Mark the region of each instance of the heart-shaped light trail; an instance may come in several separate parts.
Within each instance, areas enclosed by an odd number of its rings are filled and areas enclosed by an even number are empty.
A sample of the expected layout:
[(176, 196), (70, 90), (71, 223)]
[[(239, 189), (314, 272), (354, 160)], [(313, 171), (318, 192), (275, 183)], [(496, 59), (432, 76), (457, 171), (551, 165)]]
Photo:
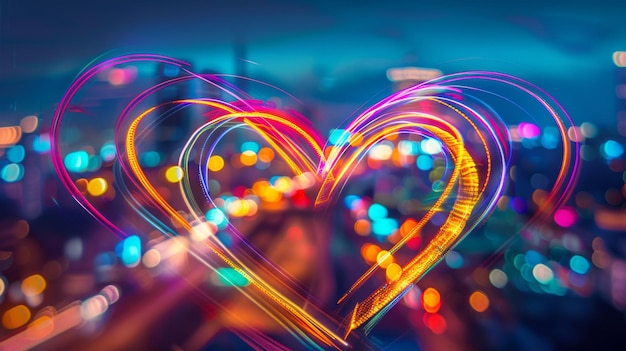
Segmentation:
[[(513, 88), (528, 95), (543, 108), (559, 131), (563, 152), (558, 178), (534, 220), (538, 220), (557, 208), (569, 195), (578, 170), (578, 150), (567, 137), (572, 122), (562, 108), (547, 94), (526, 82), (510, 76), (488, 72), (470, 72), (446, 76), (396, 93), (376, 104), (343, 126), (342, 143), (331, 146), (302, 118), (249, 99), (242, 93), (215, 76), (198, 75), (190, 71), (184, 62), (157, 55), (128, 55), (101, 62), (86, 70), (71, 85), (56, 111), (51, 132), (53, 164), (64, 185), (87, 211), (121, 237), (128, 235), (104, 215), (80, 192), (63, 163), (59, 137), (62, 120), (75, 96), (87, 82), (103, 72), (124, 64), (143, 62), (158, 62), (180, 68), (185, 74), (154, 86), (140, 93), (128, 103), (117, 122), (116, 130), (118, 163), (125, 176), (116, 178), (116, 186), (125, 193), (128, 201), (145, 219), (167, 236), (174, 231), (143, 208), (128, 189), (138, 191), (176, 224), (181, 236), (200, 229), (209, 233), (206, 243), (210, 253), (190, 252), (213, 270), (226, 264), (243, 276), (251, 285), (237, 288), (308, 347), (349, 348), (348, 338), (354, 330), (366, 324), (366, 333), (404, 293), (443, 258), (447, 252), (491, 213), (505, 188), (511, 150), (508, 128), (497, 114), (489, 112), (489, 107), (473, 95), (494, 93), (471, 86), (472, 82), (490, 82)], [(296, 177), (311, 176), (319, 185), (315, 206), (324, 206), (336, 199), (353, 172), (372, 147), (385, 138), (397, 134), (415, 134), (439, 140), (451, 165), (451, 172), (447, 183), (432, 207), (388, 252), (392, 256), (417, 234), (446, 200), (454, 201), (446, 219), (430, 242), (384, 284), (363, 298), (354, 298), (355, 294), (380, 266), (375, 264), (360, 277), (338, 302), (343, 305), (350, 304), (351, 314), (338, 316), (310, 305), (293, 287), (279, 269), (272, 271), (261, 267), (264, 257), (249, 246), (233, 225), (211, 222), (191, 192), (189, 160), (193, 150), (200, 150), (200, 162), (197, 166), (203, 195), (212, 208), (217, 207), (209, 191), (207, 162), (226, 131), (240, 127), (248, 128), (257, 133), (288, 165)], [(193, 132), (180, 154), (179, 166), (184, 170), (180, 190), (187, 208), (182, 212), (166, 201), (144, 173), (137, 154), (136, 143), (141, 136), (140, 126), (145, 119), (163, 108), (184, 108), (195, 106), (208, 110), (206, 123)], [(213, 99), (181, 99), (168, 102), (134, 113), (153, 95), (169, 86), (195, 80), (220, 89), (232, 98), (230, 102)], [(214, 235), (218, 226), (232, 234), (239, 245), (226, 246)], [(419, 108), (424, 100), (436, 105), (446, 112), (435, 113)], [(473, 132), (478, 143), (467, 143), (465, 136)]]

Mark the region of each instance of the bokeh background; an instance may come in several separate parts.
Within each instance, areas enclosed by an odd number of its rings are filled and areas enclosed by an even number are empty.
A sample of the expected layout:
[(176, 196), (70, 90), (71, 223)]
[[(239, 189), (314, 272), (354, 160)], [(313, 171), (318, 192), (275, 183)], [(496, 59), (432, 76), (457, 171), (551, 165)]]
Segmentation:
[[(499, 71), (530, 81), (552, 94), (570, 114), (579, 133), (582, 163), (580, 180), (562, 215), (542, 228), (525, 230), (510, 241), (508, 235), (524, 224), (549, 184), (545, 154), (552, 148), (553, 136), (544, 130), (516, 143), (516, 177), (524, 178), (530, 187), (507, 194), (490, 221), (469, 237), (409, 293), (370, 335), (375, 348), (396, 350), (620, 350), (626, 347), (626, 154), (626, 4), (620, 1), (562, 2), (529, 1), (513, 4), (507, 2), (321, 1), (308, 3), (293, 1), (88, 1), (0, 0), (0, 346), (8, 349), (71, 350), (211, 350), (250, 349), (236, 333), (236, 323), (205, 303), (206, 290), (226, 289), (191, 259), (155, 257), (160, 250), (176, 251), (176, 244), (158, 240), (149, 228), (125, 243), (105, 230), (73, 202), (57, 180), (50, 163), (48, 131), (55, 107), (74, 77), (97, 57), (134, 52), (160, 53), (189, 61), (196, 72), (215, 72), (245, 76), (280, 87), (301, 100), (301, 111), (325, 134), (376, 96), (380, 97), (414, 81), (396, 82), (390, 68), (432, 74), (477, 70)], [(279, 251), (273, 254), (292, 266), (298, 279), (317, 288), (319, 296), (337, 297), (368, 258), (360, 240), (371, 232), (371, 219), (356, 216), (354, 200), (369, 208), (395, 189), (368, 185), (367, 177), (350, 189), (352, 198), (337, 202), (343, 214), (331, 219), (302, 210), (292, 202), (278, 206), (259, 203), (258, 212), (250, 213), (241, 227), (257, 240)], [(103, 77), (98, 99), (75, 107), (77, 113), (93, 111), (127, 97), (134, 79), (158, 82), (176, 73), (157, 67), (153, 70), (121, 72)], [(79, 169), (85, 182), (101, 176), (114, 154), (109, 143), (113, 130), (102, 129), (102, 133), (88, 136), (94, 144), (87, 151), (89, 169)], [(282, 251), (301, 250), (288, 241), (298, 239), (303, 251), (326, 248), (309, 254), (328, 265), (328, 273), (310, 272), (312, 261), (296, 262)], [(166, 181), (168, 140), (156, 141), (154, 152), (143, 158)], [(260, 146), (242, 146), (242, 139), (232, 139), (234, 153), (244, 164), (262, 159)], [(229, 303), (236, 313), (245, 313), (246, 303), (235, 299)], [(280, 331), (260, 322), (260, 329), (280, 339)], [(108, 123), (95, 119), (89, 122), (96, 129)], [(120, 247), (133, 247), (140, 256), (130, 255)], [(167, 262), (171, 275), (155, 269)], [(93, 182), (93, 198), (103, 194)], [(327, 239), (316, 238), (319, 232), (331, 233)], [(78, 133), (77, 142), (88, 138)]]

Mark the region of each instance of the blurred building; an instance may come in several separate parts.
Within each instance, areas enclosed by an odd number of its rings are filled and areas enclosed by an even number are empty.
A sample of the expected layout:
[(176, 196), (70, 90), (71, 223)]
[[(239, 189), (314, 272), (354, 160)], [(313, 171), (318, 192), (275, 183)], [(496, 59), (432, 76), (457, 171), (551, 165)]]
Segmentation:
[(615, 89), (617, 101), (616, 105), (617, 109), (617, 129), (620, 135), (626, 136), (626, 52), (615, 52), (613, 56), (614, 62), (616, 66), (616, 85)]
[[(156, 146), (157, 151), (163, 155), (169, 155), (177, 147), (180, 140), (186, 138), (189, 128), (189, 109), (180, 106), (167, 103), (188, 97), (189, 90), (188, 81), (183, 81), (172, 84), (160, 90), (157, 96), (157, 105), (165, 104), (157, 110), (157, 118), (164, 118), (155, 130)], [(158, 67), (158, 71), (156, 79), (158, 84), (181, 76), (181, 71), (179, 67), (161, 63)]]

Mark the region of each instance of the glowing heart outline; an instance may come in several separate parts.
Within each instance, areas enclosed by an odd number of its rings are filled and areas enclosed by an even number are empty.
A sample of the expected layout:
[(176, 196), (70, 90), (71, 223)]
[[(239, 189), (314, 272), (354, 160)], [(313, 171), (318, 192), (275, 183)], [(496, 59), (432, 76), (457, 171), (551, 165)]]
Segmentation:
[[(138, 61), (153, 61), (185, 67), (184, 62), (157, 55), (130, 55), (106, 61), (93, 67), (78, 77), (67, 92), (56, 111), (51, 133), (53, 162), (56, 170), (64, 184), (80, 204), (89, 212), (119, 235), (124, 237), (125, 233), (97, 211), (89, 201), (80, 193), (62, 165), (60, 154), (57, 146), (59, 141), (59, 132), (61, 119), (71, 100), (83, 83), (104, 69), (120, 64)], [(517, 84), (522, 80), (512, 83), (504, 80), (513, 78), (505, 75), (499, 75), (489, 78), (514, 85), (537, 98), (553, 115), (561, 134), (564, 147), (564, 157), (557, 183), (550, 193), (543, 209), (548, 210), (556, 206), (563, 201), (569, 194), (573, 180), (564, 185), (568, 175), (576, 177), (578, 165), (578, 149), (570, 150), (567, 140), (567, 128), (558, 115), (546, 101), (531, 91)], [(388, 289), (394, 290), (394, 294), (387, 294), (383, 291), (371, 296), (374, 303), (379, 305), (374, 312), (360, 318), (356, 317), (358, 305), (354, 307), (355, 311), (346, 331), (346, 336), (353, 329), (359, 326), (376, 314), (382, 311), (400, 294), (405, 290), (407, 285), (413, 284), (416, 280), (441, 259), (447, 250), (460, 240), (461, 230), (457, 227), (457, 235), (452, 242), (433, 244), (433, 250), (438, 251), (435, 256), (435, 260), (417, 270), (406, 270), (412, 272), (409, 279), (403, 280), (404, 284), (398, 287)], [(350, 173), (350, 168), (338, 168), (342, 171), (334, 174), (336, 162), (341, 159), (349, 145), (344, 143), (344, 150), (334, 149), (326, 160), (320, 147), (316, 150), (320, 158), (320, 163), (317, 168), (318, 175), (325, 176), (316, 201), (317, 203), (325, 201), (332, 196), (335, 191), (341, 187), (331, 182), (341, 178)], [(352, 122), (346, 129), (349, 133), (354, 126), (358, 127), (360, 123), (366, 120), (368, 116), (374, 115), (382, 109), (384, 104), (394, 99), (401, 99), (414, 93), (418, 87), (403, 91), (390, 97), (371, 108)], [(341, 344), (345, 343), (335, 334), (322, 326), (316, 326), (316, 322), (305, 315), (301, 321), (304, 325), (313, 326), (312, 334), (317, 336), (324, 343), (328, 345), (332, 344), (332, 340), (339, 340)], [(443, 139), (447, 139), (446, 145), (457, 144), (458, 150), (462, 150), (462, 139), (458, 134), (453, 138), (449, 132), (447, 137), (443, 131), (429, 130)], [(232, 116), (224, 118), (250, 118), (255, 111), (247, 111), (238, 116)], [(137, 104), (139, 100), (133, 100), (124, 111), (124, 115), (131, 111)], [(351, 158), (352, 162), (360, 157), (367, 148), (363, 147)], [(466, 151), (457, 151), (456, 159), (466, 160)], [(158, 192), (148, 185), (147, 190), (156, 198), (160, 198)], [(470, 191), (471, 201), (478, 201), (479, 195), (474, 191)], [(418, 124), (409, 123), (396, 125), (398, 129), (405, 127), (414, 127)], [(371, 146), (387, 134), (378, 135), (379, 139), (373, 138), (369, 140)], [(483, 78), (489, 77), (484, 72), (472, 73)], [(463, 79), (462, 75), (456, 76), (449, 76), (448, 80)], [(272, 118), (272, 114), (262, 114), (255, 117)], [(133, 150), (133, 145), (126, 143), (127, 153), (129, 156), (128, 150)], [(489, 213), (489, 205), (486, 211), (478, 217), (483, 218)], [(494, 196), (490, 203), (491, 209), (498, 196)], [(142, 172), (136, 168), (132, 170), (136, 176)], [(450, 192), (454, 182), (450, 182), (446, 188)], [(472, 211), (465, 211), (465, 220), (469, 217)], [(172, 209), (171, 215), (175, 217), (180, 215)], [(180, 103), (194, 103), (192, 100), (187, 100)], [(570, 154), (573, 150), (575, 154), (573, 161)], [(147, 179), (139, 177), (140, 184)], [(287, 306), (282, 306), (288, 309), (292, 308), (287, 301)], [(469, 165), (463, 168), (471, 169), (475, 166)], [(200, 77), (188, 71), (192, 77)], [(184, 229), (192, 230), (191, 224)], [(372, 311), (371, 305), (364, 310)], [(433, 127), (428, 125), (422, 125), (427, 129)], [(162, 83), (158, 88), (162, 88), (166, 83)], [(133, 163), (138, 164), (135, 156)], [(180, 216), (181, 223), (186, 221)], [(449, 126), (451, 132), (455, 127)], [(486, 190), (484, 185), (480, 192)], [(382, 303), (377, 300), (384, 298)], [(174, 79), (167, 84), (173, 84)], [(171, 212), (165, 205), (166, 211)], [(440, 200), (446, 197), (441, 195)], [(479, 221), (474, 222), (474, 227)], [(499, 187), (500, 191), (504, 184)], [(225, 259), (226, 263), (232, 264)], [(397, 244), (404, 244), (405, 241)], [(392, 131), (387, 129), (387, 133)]]
[[(331, 175), (334, 169), (321, 163), (337, 164), (339, 153), (332, 153), (328, 159), (322, 156), (320, 145), (313, 145), (321, 159), (318, 169), (323, 170), (319, 177), (325, 179), (318, 195), (317, 203), (320, 203), (319, 197), (323, 194), (324, 184), (331, 186), (331, 192), (337, 188), (337, 183), (329, 183), (328, 180), (336, 180), (349, 173), (345, 166), (350, 165), (372, 146), (388, 135), (402, 130), (406, 132), (412, 128), (425, 129), (444, 140), (445, 145), (450, 147), (454, 159), (465, 165), (455, 168), (447, 186), (432, 208), (438, 208), (447, 197), (460, 174), (465, 172), (465, 185), (474, 185), (469, 194), (459, 196), (449, 219), (454, 219), (454, 225), (448, 219), (435, 237), (402, 271), (391, 283), (384, 286), (355, 308), (353, 320), (350, 321), (346, 334), (383, 310), (392, 301), (429, 269), (443, 258), (445, 254), (457, 241), (478, 197), (478, 178), (473, 162), (462, 145), (461, 138), (458, 134), (454, 136), (429, 124), (404, 121), (385, 128), (385, 133), (376, 133), (373, 138), (364, 138), (365, 141), (335, 175)], [(143, 118), (158, 108), (158, 106), (146, 111), (134, 119), (129, 128), (125, 151), (133, 173), (142, 185), (162, 207), (188, 231), (193, 231), (192, 225), (164, 200), (151, 184), (141, 169), (134, 146), (134, 137), (136, 129)], [(292, 128), (300, 135), (309, 141), (315, 140), (296, 125), (273, 114), (254, 112), (238, 112), (227, 110), (228, 114), (213, 119), (205, 124), (205, 128), (228, 120), (239, 119), (264, 135), (261, 129), (262, 125), (257, 125), (251, 121), (258, 119), (263, 122), (278, 122), (284, 127)], [(256, 275), (235, 257), (227, 257), (227, 252), (213, 251), (233, 268), (237, 269), (247, 280), (260, 289), (267, 291), (268, 296), (275, 300), (283, 300), (282, 296), (276, 293), (272, 287)], [(428, 221), (435, 211), (431, 210), (410, 230), (408, 234), (389, 251), (392, 255), (415, 235), (420, 228)], [(170, 104), (199, 104), (222, 108), (219, 104), (202, 100), (185, 99)], [(432, 117), (431, 122), (441, 122), (452, 131), (452, 126), (431, 116), (419, 115), (420, 118)], [(290, 165), (295, 164), (284, 151), (279, 151)], [(272, 142), (270, 137), (265, 139), (275, 146), (277, 141)], [(279, 128), (270, 123), (269, 130)], [(285, 301), (280, 304), (291, 305), (291, 301)], [(196, 215), (196, 221), (201, 223), (201, 218)], [(298, 175), (302, 173), (296, 169), (292, 169)], [(235, 228), (228, 228), (232, 232), (237, 232)], [(305, 313), (294, 306), (298, 312)], [(189, 208), (190, 212), (194, 213), (193, 209)]]

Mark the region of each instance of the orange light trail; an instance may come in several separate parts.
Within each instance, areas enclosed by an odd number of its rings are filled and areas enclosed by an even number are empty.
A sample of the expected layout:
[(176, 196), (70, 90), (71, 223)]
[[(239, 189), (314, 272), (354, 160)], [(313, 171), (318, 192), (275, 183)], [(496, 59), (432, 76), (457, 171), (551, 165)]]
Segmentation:
[[(324, 344), (337, 347), (334, 342), (338, 342), (343, 345), (348, 345), (341, 337), (323, 325), (308, 313), (276, 290), (256, 274), (248, 267), (236, 263), (233, 259), (229, 258), (230, 254), (221, 250), (207, 242), (207, 246), (225, 263), (234, 269), (247, 279), (256, 288), (262, 293), (284, 309), (290, 315), (294, 317), (297, 323)], [(188, 232), (192, 231), (192, 225), (162, 197), (147, 178), (139, 163), (135, 146), (135, 135), (140, 122), (150, 113), (156, 110), (159, 106), (155, 106), (144, 111), (131, 122), (126, 137), (126, 150), (129, 164), (135, 176), (147, 191), (160, 206)], [(254, 112), (236, 112), (223, 105), (211, 101), (189, 99), (176, 101), (175, 103), (196, 103), (223, 109), (230, 113), (211, 120), (215, 123), (236, 118), (242, 118), (244, 122), (252, 125), (252, 119), (257, 118), (261, 121), (275, 121), (296, 132), (309, 142), (313, 148), (320, 155), (324, 154), (314, 139), (298, 126), (283, 118), (266, 113)], [(281, 155), (288, 157), (285, 153)]]
[[(423, 217), (409, 230), (407, 234), (394, 245), (388, 252), (393, 255), (411, 239), (416, 236), (419, 231), (430, 219), (441, 206), (448, 197), (454, 186), (459, 173), (459, 167), (455, 167), (449, 181), (439, 197)], [(380, 132), (372, 136), (369, 142), (350, 155), (348, 161), (337, 177), (339, 179), (343, 179), (349, 171), (348, 169), (354, 161), (359, 159), (361, 154), (365, 152), (372, 145), (377, 142), (386, 135)], [(408, 127), (414, 127), (428, 130), (439, 137), (449, 135), (449, 133), (425, 123), (408, 122), (394, 124), (392, 129), (387, 129), (386, 132), (394, 133)], [(344, 300), (357, 288), (372, 275), (379, 266), (376, 262), (360, 277), (355, 282), (339, 300), (338, 304)], [(411, 117), (421, 117), (430, 119), (431, 123), (439, 123), (445, 126), (455, 134), (455, 140), (462, 140), (460, 134), (448, 123), (433, 116), (417, 114)], [(403, 115), (395, 117), (401, 121), (411, 115)], [(331, 186), (329, 193), (332, 193), (338, 182), (334, 182)], [(457, 237), (462, 233), (453, 234)], [(453, 153), (453, 158), (457, 156)]]
[[(449, 184), (455, 183), (458, 177), (459, 183), (459, 188), (456, 201), (445, 222), (440, 228), (436, 236), (408, 264), (403, 267), (399, 276), (377, 290), (371, 295), (355, 306), (345, 335), (362, 325), (380, 312), (399, 296), (406, 289), (419, 279), (444, 257), (447, 252), (458, 240), (479, 198), (479, 179), (475, 164), (458, 135), (454, 136), (448, 133), (429, 126), (424, 126), (439, 137), (448, 147), (455, 162), (455, 166)], [(397, 244), (393, 249), (397, 249)]]

